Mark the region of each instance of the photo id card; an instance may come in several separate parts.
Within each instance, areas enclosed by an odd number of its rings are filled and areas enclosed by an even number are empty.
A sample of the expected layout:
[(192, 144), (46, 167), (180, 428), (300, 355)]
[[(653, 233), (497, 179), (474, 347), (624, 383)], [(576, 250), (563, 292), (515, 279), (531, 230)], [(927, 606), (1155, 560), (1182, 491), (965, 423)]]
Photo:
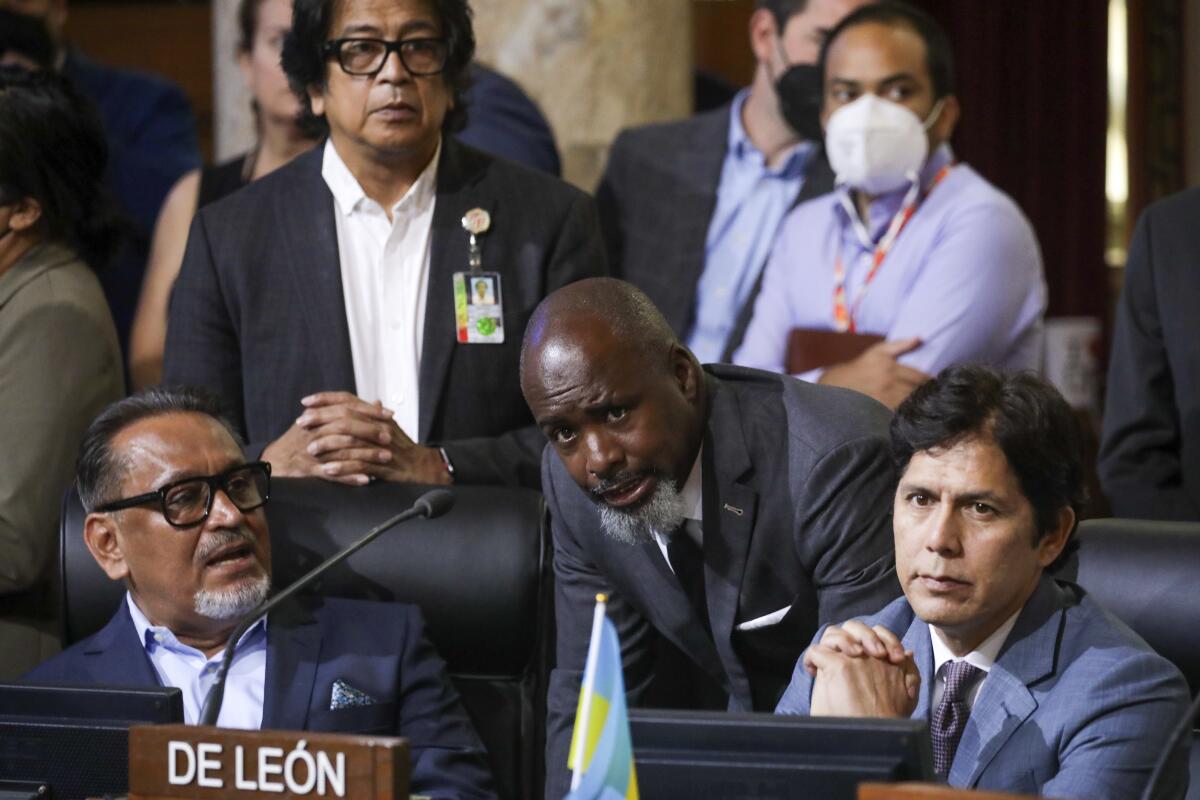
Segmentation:
[(503, 311), (500, 274), (496, 272), (471, 271), (453, 273), (453, 283), (457, 339), (459, 343), (482, 344), (498, 344), (504, 342)]

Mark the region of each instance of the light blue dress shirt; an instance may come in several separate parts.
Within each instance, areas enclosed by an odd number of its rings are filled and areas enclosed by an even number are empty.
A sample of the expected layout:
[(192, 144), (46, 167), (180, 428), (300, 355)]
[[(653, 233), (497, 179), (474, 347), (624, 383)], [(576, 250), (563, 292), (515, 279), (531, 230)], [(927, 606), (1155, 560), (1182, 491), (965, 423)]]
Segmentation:
[(730, 334), (762, 271), (781, 220), (799, 193), (813, 146), (809, 141), (798, 144), (776, 169), (769, 168), (763, 154), (750, 142), (740, 118), (749, 91), (744, 89), (736, 97), (731, 106), (728, 145), (717, 190), (717, 203), (707, 231), (704, 268), (698, 286), (692, 326), (687, 336), (687, 344), (702, 364), (720, 361)]
[[(1039, 247), (1030, 224), (1013, 201), (965, 165), (959, 164), (928, 194), (900, 234), (859, 304), (853, 305), (871, 267), (874, 248), (901, 207), (907, 187), (876, 199), (870, 206), (865, 226), (871, 242), (862, 243), (846, 205), (849, 195), (843, 188), (805, 203), (790, 213), (781, 225), (742, 346), (735, 355), (734, 363), (777, 372), (784, 371), (788, 333), (795, 328), (835, 329), (833, 318), (834, 267), (839, 248), (846, 270), (846, 293), (858, 332), (881, 335), (890, 341), (918, 336), (923, 343), (898, 361), (931, 375), (952, 364), (977, 361), (1004, 370), (1041, 369), (1046, 289)], [(953, 162), (951, 149), (944, 145), (929, 159), (919, 179), (928, 188), (942, 167)], [(799, 376), (814, 381), (821, 371)]]
[[(135, 628), (161, 683), (182, 690), (185, 721), (192, 725), (198, 721), (203, 704), (224, 654), (223, 650), (208, 659), (201, 651), (181, 643), (168, 628), (152, 626), (127, 591), (126, 600)], [(260, 729), (262, 724), (267, 648), (266, 619), (255, 623), (241, 638), (226, 680), (223, 703), (217, 722), (220, 727), (247, 729)]]

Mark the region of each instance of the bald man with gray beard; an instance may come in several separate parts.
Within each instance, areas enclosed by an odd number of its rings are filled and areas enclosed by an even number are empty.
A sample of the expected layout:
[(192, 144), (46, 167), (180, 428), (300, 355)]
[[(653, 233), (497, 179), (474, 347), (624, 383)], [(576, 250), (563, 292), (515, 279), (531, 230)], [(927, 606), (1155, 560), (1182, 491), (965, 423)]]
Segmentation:
[(551, 442), (543, 454), (542, 483), (550, 511), (555, 552), (557, 656), (548, 698), (546, 798), (562, 798), (568, 787), (567, 755), (597, 592), (609, 595), (608, 612), (620, 636), (629, 706), (770, 711), (786, 687), (795, 661), (820, 624), (848, 619), (898, 597), (888, 513), (895, 482), (887, 435), (890, 412), (875, 401), (851, 391), (804, 383), (784, 376), (723, 365), (700, 366), (647, 297), (632, 285), (613, 279), (589, 279), (562, 288), (541, 302), (527, 327), (521, 362), (522, 390), (536, 421)]

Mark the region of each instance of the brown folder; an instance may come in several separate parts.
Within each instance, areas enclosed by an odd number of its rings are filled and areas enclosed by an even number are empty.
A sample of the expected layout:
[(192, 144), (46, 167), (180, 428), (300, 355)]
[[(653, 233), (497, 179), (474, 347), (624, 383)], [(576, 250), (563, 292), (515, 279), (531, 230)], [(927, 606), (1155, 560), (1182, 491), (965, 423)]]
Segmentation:
[(868, 348), (883, 341), (884, 337), (879, 335), (831, 331), (827, 329), (795, 328), (789, 334), (785, 364), (787, 372), (794, 375), (814, 369), (827, 367), (852, 360)]

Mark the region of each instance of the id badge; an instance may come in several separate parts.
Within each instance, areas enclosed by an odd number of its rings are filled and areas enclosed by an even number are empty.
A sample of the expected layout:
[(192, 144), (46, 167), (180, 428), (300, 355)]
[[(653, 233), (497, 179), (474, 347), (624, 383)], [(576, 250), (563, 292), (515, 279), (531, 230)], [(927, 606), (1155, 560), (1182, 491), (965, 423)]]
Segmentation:
[(453, 273), (457, 341), (466, 344), (499, 344), (504, 342), (503, 315), (501, 277), (498, 272), (475, 271), (463, 272)]

